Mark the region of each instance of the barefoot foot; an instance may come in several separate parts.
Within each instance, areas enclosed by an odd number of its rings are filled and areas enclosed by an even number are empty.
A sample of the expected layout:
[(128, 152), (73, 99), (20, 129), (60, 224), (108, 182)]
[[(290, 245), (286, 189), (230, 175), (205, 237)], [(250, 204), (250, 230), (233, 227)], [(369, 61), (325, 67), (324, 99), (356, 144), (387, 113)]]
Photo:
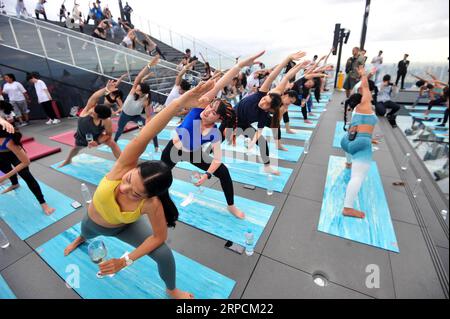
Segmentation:
[(174, 299), (194, 299), (194, 298), (193, 294), (186, 292), (182, 291), (178, 289), (171, 290), (167, 289), (166, 291), (168, 295)]
[(60, 166), (59, 164), (58, 168), (61, 168), (70, 164), (71, 164), (71, 161), (67, 161), (63, 162)]
[(2, 192), (2, 194), (5, 194), (19, 188), (20, 186), (18, 183), (17, 185), (13, 185), (9, 187)]
[(297, 132), (295, 130), (291, 129), (286, 129), (286, 133), (289, 134), (296, 134)]
[(80, 246), (81, 244), (85, 242), (85, 239), (82, 237), (77, 237), (74, 242), (73, 242), (69, 245), (68, 245), (64, 251), (64, 255), (67, 256)]
[(42, 208), (44, 212), (47, 216), (49, 216), (54, 213), (56, 209), (54, 208), (49, 207), (48, 204), (45, 203), (41, 205)]
[(344, 216), (358, 218), (363, 219), (365, 218), (365, 214), (363, 212), (355, 210), (356, 209), (348, 208), (344, 208), (343, 213)]
[(265, 173), (274, 175), (279, 176), (280, 174), (280, 172), (279, 171), (274, 169), (269, 165), (265, 165), (264, 168)]
[(241, 219), (245, 219), (245, 214), (241, 211), (234, 205), (230, 206), (228, 206), (228, 211), (236, 217), (236, 218)]

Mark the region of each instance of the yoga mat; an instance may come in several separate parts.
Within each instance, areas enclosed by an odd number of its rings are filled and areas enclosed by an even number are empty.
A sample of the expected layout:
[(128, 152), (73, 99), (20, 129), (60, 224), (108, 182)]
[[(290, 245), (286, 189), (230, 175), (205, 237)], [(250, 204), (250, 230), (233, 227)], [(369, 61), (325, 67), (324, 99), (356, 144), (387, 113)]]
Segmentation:
[[(289, 115), (290, 119), (294, 119), (303, 120), (303, 115), (301, 112), (293, 111), (289, 111)], [(319, 120), (321, 116), (321, 113), (313, 113), (312, 115), (308, 115), (307, 118), (309, 120)]]
[(74, 147), (75, 145), (75, 139), (74, 137), (75, 131), (69, 131), (64, 133), (50, 137), (50, 140), (52, 140), (69, 146)]
[[(204, 190), (202, 194), (198, 193), (199, 189), (190, 183), (178, 180), (174, 180), (170, 193), (180, 212), (180, 221), (210, 233), (221, 238), (245, 245), (245, 239), (244, 235), (245, 231), (251, 228), (254, 234), (255, 238), (254, 244), (256, 244), (270, 218), (275, 207), (267, 205), (258, 202), (235, 196), (235, 203), (246, 215), (246, 220), (240, 220), (231, 215), (227, 210), (227, 204), (223, 192), (208, 188)], [(97, 161), (89, 155), (83, 154), (74, 158), (73, 163), (59, 170), (69, 175), (90, 183), (97, 186), (101, 180), (108, 172), (112, 168), (113, 162), (107, 160)], [(182, 207), (181, 203), (186, 200), (190, 193), (194, 193), (194, 201), (186, 207)]]
[[(39, 203), (23, 180), (19, 180), (20, 188), (6, 194), (0, 195), (0, 216), (17, 235), (20, 239), (24, 240), (39, 232), (75, 211), (71, 205), (74, 200), (68, 197), (43, 183), (38, 181), (48, 205), (57, 210), (50, 216), (45, 215)], [(4, 186), (0, 186), (0, 192), (5, 188), (10, 186), (9, 183)]]
[[(264, 165), (257, 163), (230, 158), (224, 156), (222, 160), (229, 170), (232, 180), (243, 184), (247, 184), (266, 189), (269, 183), (268, 176), (263, 170)], [(272, 190), (279, 192), (283, 191), (293, 171), (292, 169), (277, 167), (281, 174), (280, 176), (272, 176), (273, 180), (270, 182)], [(188, 162), (179, 162), (176, 167), (192, 171), (200, 170), (198, 168)]]
[[(170, 193), (179, 210), (180, 215), (179, 220), (182, 222), (226, 240), (229, 240), (240, 245), (245, 246), (245, 234), (248, 229), (251, 229), (254, 236), (254, 245), (255, 247), (266, 226), (274, 210), (274, 206), (268, 205), (236, 196), (235, 197), (235, 205), (246, 214), (245, 220), (238, 219), (228, 212), (226, 200), (222, 190), (207, 189), (200, 193), (198, 192), (198, 188), (192, 184), (179, 180), (174, 180)], [(184, 207), (180, 205), (188, 197), (189, 193), (194, 193), (194, 200), (188, 206)]]
[[(438, 125), (442, 124), (442, 122), (432, 121), (422, 121), (421, 123), (426, 127), (434, 128), (439, 129), (441, 129)], [(448, 126), (444, 127), (442, 127), (442, 130), (448, 130)]]
[[(168, 299), (165, 285), (159, 276), (156, 263), (150, 258), (146, 256), (138, 260), (130, 267), (125, 268), (113, 277), (106, 277), (100, 280), (95, 276), (99, 269), (90, 259), (87, 252), (88, 243), (83, 244), (68, 257), (64, 257), (63, 251), (80, 233), (80, 225), (77, 225), (41, 246), (37, 251), (50, 267), (54, 269), (62, 278), (66, 280), (83, 299)], [(229, 297), (235, 285), (235, 281), (224, 276), (174, 251), (173, 252), (176, 264), (176, 274), (177, 288), (190, 292), (198, 299), (225, 299)], [(100, 237), (104, 242), (108, 251), (108, 258), (120, 258), (124, 253), (134, 251), (133, 247), (113, 237)], [(74, 268), (80, 279), (77, 286), (69, 276), (74, 273)]]
[[(293, 105), (290, 105), (288, 109), (290, 115), (292, 111), (293, 112), (301, 114), (301, 107)], [(327, 107), (313, 107), (312, 109), (312, 113), (321, 113), (325, 112), (326, 108)], [(319, 117), (322, 114), (318, 114)]]
[(0, 299), (16, 299), (16, 297), (6, 282), (0, 274)]
[[(276, 150), (278, 149), (274, 143), (269, 143), (270, 155), (271, 158), (293, 162), (298, 162), (304, 151), (304, 148), (302, 147), (290, 145), (283, 145), (289, 150), (287, 151)], [(226, 142), (222, 143), (222, 149), (225, 151), (232, 152), (236, 151), (237, 152), (251, 155), (255, 156), (259, 156), (260, 152), (259, 151), (259, 147), (255, 145), (255, 147), (249, 152), (247, 148), (244, 145), (245, 138), (241, 136), (236, 141), (236, 146), (230, 145)]]
[[(269, 148), (271, 152), (270, 157), (276, 159), (283, 160), (291, 162), (298, 162), (298, 161), (303, 153), (304, 149), (305, 148), (297, 146), (289, 145), (284, 145), (289, 151), (284, 151), (278, 150), (274, 143), (269, 143)], [(221, 145), (223, 151), (228, 152), (236, 152), (247, 154), (255, 156), (259, 156), (259, 150), (258, 145), (254, 147), (250, 153), (244, 145), (245, 138), (241, 136), (237, 139), (235, 147), (225, 142)], [(162, 144), (160, 144), (160, 152), (156, 153), (153, 144), (149, 144), (146, 149), (145, 153), (139, 158), (142, 160), (160, 160), (161, 156), (161, 153), (165, 146)], [(122, 150), (129, 144), (129, 140), (122, 139), (117, 142), (121, 150)], [(112, 153), (111, 149), (107, 146), (102, 146), (96, 150), (108, 153)], [(228, 157), (234, 156), (231, 154), (227, 153)]]
[[(73, 159), (73, 163), (62, 168), (57, 168), (59, 163), (52, 166), (56, 170), (65, 174), (90, 183), (97, 186), (101, 179), (112, 169), (114, 162), (101, 158), (86, 154), (81, 154)], [(223, 157), (223, 161), (229, 169), (233, 181), (239, 182), (244, 184), (248, 184), (263, 188), (267, 188), (268, 180), (268, 175), (262, 172), (263, 165), (258, 163), (249, 162), (231, 158)], [(279, 167), (282, 176), (273, 176), (272, 185), (272, 189), (278, 192), (282, 192), (293, 171), (292, 169)], [(176, 167), (188, 170), (197, 170), (199, 169), (187, 162), (179, 162)]]
[[(411, 107), (413, 106), (406, 106), (407, 109), (411, 111), (424, 111), (428, 110), (428, 106), (417, 106), (414, 108)], [(440, 112), (446, 112), (444, 111), (448, 108), (446, 107), (433, 107), (431, 111)]]
[[(312, 122), (311, 124), (305, 123), (303, 119), (290, 119), (290, 126), (293, 127), (303, 128), (312, 129), (316, 128), (318, 123), (317, 121), (310, 121)], [(282, 120), (281, 125), (281, 127), (285, 127), (285, 124)]]
[(39, 143), (35, 141), (32, 141), (25, 143), (22, 145), (31, 161), (33, 161), (61, 152), (61, 148), (52, 147), (42, 144)]
[(358, 242), (398, 253), (399, 249), (381, 179), (375, 162), (373, 162), (368, 175), (362, 186), (355, 204), (355, 209), (363, 211), (366, 215), (366, 219), (359, 219), (343, 216), (342, 212), (347, 185), (350, 179), (351, 170), (345, 168), (346, 159), (342, 157), (331, 156), (329, 161), (327, 179), (324, 192), (324, 196), (318, 228), (319, 231)]
[(448, 130), (445, 134), (443, 131), (435, 130), (433, 132), (437, 138), (448, 139), (449, 139), (449, 135)]
[[(285, 128), (281, 128), (282, 135), (282, 139), (287, 139), (300, 140), (305, 141), (310, 139), (312, 134), (312, 131), (299, 130), (295, 130), (298, 132), (295, 134), (287, 134)], [(265, 128), (263, 132), (264, 136), (273, 136), (273, 131), (269, 128)]]
[(333, 143), (333, 147), (341, 149), (341, 141), (343, 137), (347, 134), (347, 132), (343, 130), (344, 122), (342, 121), (338, 121), (336, 124), (335, 133)]
[(444, 114), (431, 113), (428, 115), (424, 115), (424, 113), (410, 113), (411, 117), (414, 117), (420, 119), (442, 119), (444, 118)]

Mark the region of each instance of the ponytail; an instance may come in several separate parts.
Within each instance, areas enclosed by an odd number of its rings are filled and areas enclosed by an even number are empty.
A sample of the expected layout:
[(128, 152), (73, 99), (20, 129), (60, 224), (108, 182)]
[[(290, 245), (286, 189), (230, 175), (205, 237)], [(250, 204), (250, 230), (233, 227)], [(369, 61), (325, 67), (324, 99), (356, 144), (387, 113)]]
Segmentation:
[(169, 194), (169, 191), (165, 191), (165, 192), (159, 195), (158, 196), (158, 197), (162, 204), (165, 216), (167, 222), (167, 226), (170, 228), (175, 228), (176, 224), (177, 219), (178, 221), (179, 214), (178, 210), (176, 206), (171, 198)]
[[(233, 145), (236, 145), (236, 130), (238, 122), (237, 116), (235, 111), (232, 105), (228, 101), (221, 99), (220, 102), (221, 102), (217, 110), (217, 112), (220, 116), (222, 123), (221, 127), (223, 127), (222, 136), (227, 136), (231, 137)], [(231, 134), (228, 133), (228, 130), (231, 130)]]
[(352, 110), (353, 110), (357, 107), (356, 106), (360, 104), (362, 100), (362, 96), (360, 93), (356, 93), (352, 95), (345, 101), (344, 112), (344, 125), (343, 130), (346, 131), (347, 131), (346, 127), (347, 123), (347, 112), (349, 108)]

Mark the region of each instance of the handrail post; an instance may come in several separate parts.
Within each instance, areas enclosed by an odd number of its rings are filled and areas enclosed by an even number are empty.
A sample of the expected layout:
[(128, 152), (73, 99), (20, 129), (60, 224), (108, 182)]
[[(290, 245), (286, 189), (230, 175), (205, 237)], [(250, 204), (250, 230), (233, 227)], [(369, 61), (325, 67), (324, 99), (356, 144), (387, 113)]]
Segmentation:
[(76, 62), (75, 61), (73, 52), (70, 41), (69, 36), (67, 36), (67, 40), (68, 46), (70, 53), (70, 54), (72, 61), (73, 65), (76, 66)]
[(126, 53), (124, 56), (125, 64), (129, 80), (129, 82), (133, 82), (131, 80), (130, 68), (129, 67), (128, 61)]
[(173, 41), (172, 34), (172, 30), (169, 30), (170, 40), (171, 45), (173, 48)]
[(98, 63), (100, 70), (101, 74), (104, 75), (104, 71), (100, 56), (98, 49), (97, 43), (94, 40), (94, 44), (95, 48), (98, 61)]
[(39, 39), (40, 39), (41, 45), (42, 46), (45, 57), (48, 58), (48, 55), (45, 47), (45, 43), (44, 43), (42, 35), (39, 27), (37, 27), (37, 31)]
[(149, 35), (152, 36), (151, 28), (151, 24), (149, 20), (148, 23), (148, 27)]
[(13, 26), (12, 21), (10, 18), (9, 21), (10, 27), (13, 35), (14, 41), (15, 39), (16, 46), (19, 50), (20, 48), (19, 43), (17, 37)]

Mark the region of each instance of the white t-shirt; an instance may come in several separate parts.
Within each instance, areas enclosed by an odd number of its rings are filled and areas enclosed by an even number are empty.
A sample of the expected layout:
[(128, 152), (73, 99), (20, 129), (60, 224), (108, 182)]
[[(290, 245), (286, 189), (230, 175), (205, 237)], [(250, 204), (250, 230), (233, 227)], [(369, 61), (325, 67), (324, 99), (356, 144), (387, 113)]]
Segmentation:
[(180, 91), (181, 87), (175, 85), (172, 89), (169, 95), (166, 100), (165, 105), (166, 106), (167, 106), (174, 100), (180, 97), (181, 95), (179, 91)]
[(14, 102), (18, 102), (25, 101), (26, 99), (24, 95), (26, 91), (22, 84), (16, 81), (17, 82), (10, 83), (6, 83), (3, 88), (4, 94), (5, 92), (8, 96), (10, 101)]
[(37, 80), (37, 81), (35, 84), (35, 88), (38, 99), (38, 103), (40, 104), (45, 102), (50, 101), (50, 100), (47, 93), (43, 90), (48, 90), (46, 84), (41, 80)]
[(377, 56), (373, 58), (372, 63), (373, 66), (378, 67), (382, 65), (383, 61), (383, 57)]
[(3, 110), (0, 110), (0, 118), (2, 118), (8, 121), (14, 120), (15, 116), (16, 116), (14, 112), (11, 111), (11, 113), (7, 115), (8, 114), (5, 114)]
[(245, 88), (249, 91), (252, 90), (255, 86), (259, 88), (260, 86), (260, 82), (258, 78), (255, 79), (255, 72), (254, 72), (249, 76), (247, 78), (247, 88)]
[(39, 1), (36, 5), (36, 10), (40, 11), (44, 11), (45, 10), (44, 5), (40, 2)]
[(144, 109), (145, 108), (144, 103), (147, 98), (147, 94), (136, 101), (134, 96), (133, 94), (129, 94), (124, 103), (122, 109), (125, 114), (130, 116), (134, 116), (141, 115)]

